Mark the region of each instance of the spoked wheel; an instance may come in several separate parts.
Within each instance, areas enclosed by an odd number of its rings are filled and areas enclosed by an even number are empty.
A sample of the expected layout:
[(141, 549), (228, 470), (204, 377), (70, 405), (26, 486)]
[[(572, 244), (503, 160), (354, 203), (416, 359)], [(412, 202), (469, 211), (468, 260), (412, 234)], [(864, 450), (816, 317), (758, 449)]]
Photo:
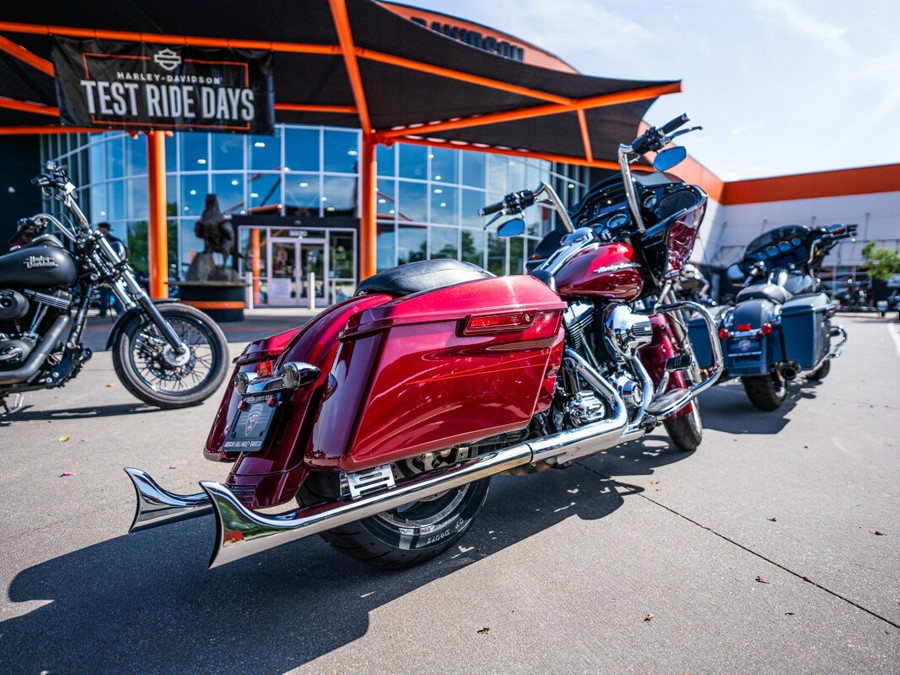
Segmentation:
[(756, 376), (743, 376), (741, 380), (750, 401), (758, 409), (764, 411), (772, 411), (781, 406), (787, 396), (787, 383), (776, 371), (766, 375)]
[(688, 414), (664, 420), (663, 424), (673, 443), (678, 449), (686, 452), (695, 451), (702, 441), (703, 431), (698, 402), (695, 398), (691, 403), (692, 409)]
[[(336, 550), (361, 562), (382, 568), (400, 569), (420, 564), (440, 554), (459, 540), (471, 525), (487, 495), (490, 478), (488, 477), (359, 521), (327, 531), (320, 535)], [(395, 478), (400, 479), (459, 462), (467, 457), (467, 451), (452, 450), (439, 453), (430, 453), (394, 465)], [(334, 481), (324, 474), (312, 474), (304, 483), (298, 495), (300, 506), (306, 506), (335, 497), (336, 489)]]
[(193, 307), (177, 304), (157, 306), (160, 313), (188, 348), (185, 353), (179, 354), (170, 346), (153, 322), (142, 323), (137, 317), (124, 328), (113, 350), (113, 363), (116, 373), (128, 391), (138, 398), (152, 405), (168, 409), (185, 407), (199, 404), (214, 393), (226, 376), (228, 367), (228, 354), (227, 343), (221, 329), (203, 313)]

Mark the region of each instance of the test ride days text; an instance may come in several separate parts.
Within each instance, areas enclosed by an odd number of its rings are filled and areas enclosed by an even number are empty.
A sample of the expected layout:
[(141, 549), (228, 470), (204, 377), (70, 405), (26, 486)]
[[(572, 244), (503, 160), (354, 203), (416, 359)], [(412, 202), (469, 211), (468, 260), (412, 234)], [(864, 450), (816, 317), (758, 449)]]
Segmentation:
[(184, 77), (159, 75), (139, 75), (119, 73), (120, 77), (126, 76), (158, 80), (154, 82), (79, 80), (85, 94), (89, 114), (105, 116), (165, 118), (208, 119), (249, 122), (255, 118), (255, 98), (253, 89), (216, 86), (209, 86), (203, 83), (217, 84), (218, 78), (194, 76), (189, 79), (196, 84), (168, 84)]

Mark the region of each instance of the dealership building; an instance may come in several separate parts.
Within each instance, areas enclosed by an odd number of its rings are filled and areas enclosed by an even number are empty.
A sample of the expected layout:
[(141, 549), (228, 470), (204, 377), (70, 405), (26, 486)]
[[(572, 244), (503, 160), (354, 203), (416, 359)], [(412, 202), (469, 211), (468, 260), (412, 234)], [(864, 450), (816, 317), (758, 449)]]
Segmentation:
[[(529, 209), (524, 237), (500, 238), (485, 230), (477, 209), (512, 191), (550, 182), (566, 203), (574, 206), (592, 182), (610, 173), (608, 162), (570, 162), (552, 153), (522, 153), (475, 144), (398, 141), (374, 146), (376, 175), (370, 179), (375, 196), (375, 238), (361, 224), (367, 183), (360, 168), (366, 154), (365, 133), (344, 125), (277, 122), (273, 134), (242, 134), (175, 131), (164, 138), (165, 197), (169, 271), (180, 277), (205, 244), (193, 233), (207, 194), (215, 194), (223, 212), (231, 218), (241, 256), (234, 262), (242, 279), (252, 279), (252, 302), (276, 306), (325, 306), (346, 298), (370, 268), (363, 261), (374, 259), (375, 271), (428, 258), (455, 258), (477, 264), (496, 274), (519, 274), (538, 241), (557, 224), (548, 209)], [(820, 225), (838, 222), (858, 225), (858, 239), (840, 243), (829, 256), (823, 276), (834, 284), (859, 272), (862, 245), (872, 239), (887, 247), (900, 247), (900, 164), (726, 183), (691, 158), (671, 171), (706, 189), (711, 203), (693, 257), (695, 262), (719, 271), (738, 259), (745, 243), (762, 232), (784, 224)], [(109, 221), (114, 235), (129, 242), (135, 264), (142, 268), (154, 257), (147, 244), (153, 197), (148, 190), (148, 144), (141, 135), (120, 131), (43, 134), (39, 142), (40, 158), (67, 165), (79, 190), (79, 200), (92, 222)], [(378, 3), (403, 18), (476, 50), (572, 76), (575, 69), (545, 50), (490, 27), (404, 5)]]

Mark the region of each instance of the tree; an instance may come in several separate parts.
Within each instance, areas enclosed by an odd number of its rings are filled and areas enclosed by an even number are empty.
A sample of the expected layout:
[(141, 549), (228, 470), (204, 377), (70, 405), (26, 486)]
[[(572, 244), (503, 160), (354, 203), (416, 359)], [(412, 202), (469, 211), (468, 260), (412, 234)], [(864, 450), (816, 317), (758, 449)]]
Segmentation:
[(894, 274), (900, 273), (900, 250), (880, 247), (876, 249), (877, 242), (871, 240), (862, 248), (862, 255), (866, 262), (862, 265), (862, 269), (866, 271), (869, 277), (885, 282)]

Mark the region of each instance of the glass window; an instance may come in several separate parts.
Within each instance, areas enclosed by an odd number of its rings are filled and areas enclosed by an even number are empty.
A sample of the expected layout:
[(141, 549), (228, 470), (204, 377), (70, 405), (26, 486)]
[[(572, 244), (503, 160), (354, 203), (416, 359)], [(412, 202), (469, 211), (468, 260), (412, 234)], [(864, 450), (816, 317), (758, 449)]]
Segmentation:
[(318, 216), (320, 203), (319, 174), (285, 174), (285, 215)]
[(427, 148), (422, 146), (408, 145), (401, 144), (397, 146), (399, 155), (398, 156), (399, 165), (398, 170), (399, 177), (422, 179), (426, 179)]
[(426, 234), (427, 230), (423, 227), (409, 226), (400, 225), (398, 232), (398, 264), (402, 264), (426, 259), (427, 239)]
[(495, 155), (491, 154), (486, 156), (486, 187), (489, 192), (500, 195), (509, 193), (507, 177), (508, 158), (503, 156)]
[(379, 180), (377, 184), (377, 193), (376, 197), (377, 211), (377, 218), (383, 220), (393, 220), (396, 214), (396, 199), (394, 191), (394, 179), (387, 180)]
[(280, 169), (282, 164), (281, 159), (280, 127), (276, 127), (276, 136), (249, 136), (250, 164), (251, 168), (255, 170), (276, 170)]
[(331, 278), (355, 278), (354, 252), (355, 251), (353, 232), (330, 232), (329, 237), (329, 274)]
[(347, 216), (352, 217), (356, 215), (357, 189), (357, 179), (353, 177), (343, 177), (325, 176), (322, 200), (324, 216)]
[(458, 183), (458, 157), (460, 153), (458, 151), (445, 148), (432, 148), (431, 153), (431, 179), (434, 181), (454, 183)]
[(267, 212), (276, 213), (280, 214), (282, 174), (255, 174), (249, 182), (247, 186), (248, 196), (247, 203), (250, 208), (264, 207), (268, 207)]
[(354, 132), (324, 130), (324, 170), (328, 172), (356, 173), (359, 152), (358, 143), (358, 134)]
[(395, 235), (393, 223), (377, 223), (377, 230), (376, 253), (376, 261), (377, 271), (381, 271), (395, 266)]
[(120, 178), (124, 176), (124, 158), (123, 137), (120, 135), (115, 135), (107, 139), (106, 144), (106, 157), (107, 161), (106, 168), (106, 175), (108, 179), (116, 178)]
[(119, 180), (108, 183), (108, 214), (105, 220), (124, 219), (126, 215), (125, 206), (125, 184), (123, 180)]
[[(181, 204), (179, 210), (179, 215), (185, 216), (190, 215), (198, 217), (202, 214), (205, 197), (208, 192), (208, 178), (206, 174), (198, 175), (183, 174), (181, 178)], [(191, 231), (193, 231), (193, 223), (191, 223)]]
[(172, 134), (174, 135), (165, 137), (166, 172), (173, 172), (177, 171), (178, 164), (177, 149), (178, 141), (177, 134)]
[(377, 172), (379, 176), (395, 176), (395, 145), (389, 148), (380, 144), (376, 148), (376, 152)]
[(107, 194), (107, 184), (103, 183), (91, 186), (91, 195), (90, 200), (91, 206), (91, 210), (88, 215), (92, 223), (96, 223), (107, 219), (108, 215)]
[(480, 266), (484, 266), (484, 232), (481, 230), (471, 230), (464, 228), (461, 231), (461, 250), (460, 259)]
[(194, 232), (194, 226), (197, 218), (180, 219), (179, 257), (187, 266), (183, 265), (185, 272), (196, 255), (204, 250), (205, 245), (202, 239), (198, 238)]
[(525, 178), (525, 166), (523, 160), (515, 159), (508, 159), (509, 169), (509, 180), (507, 192), (519, 191), (526, 188), (530, 189), (534, 186), (527, 185)]
[(122, 228), (116, 225), (111, 230), (113, 235), (126, 241), (129, 252), (129, 264), (137, 270), (143, 272), (148, 271), (149, 251), (149, 229), (147, 220), (142, 220), (128, 223), (125, 227), (127, 234), (123, 237)]
[(397, 207), (399, 221), (427, 222), (427, 185), (423, 183), (414, 183), (406, 181), (399, 181), (399, 197)]
[(294, 171), (320, 171), (320, 132), (318, 128), (288, 128), (284, 130), (285, 138), (285, 168)]
[(125, 181), (127, 213), (122, 214), (132, 218), (149, 218), (149, 208), (148, 185), (146, 178), (133, 178)]
[(458, 254), (458, 242), (459, 228), (433, 226), (430, 228), (431, 244), (431, 258), (457, 258)]
[(488, 201), (484, 192), (462, 189), (462, 205), (461, 222), (464, 226), (475, 227), (482, 227), (487, 220), (479, 215), (479, 210), (486, 205)]
[(145, 136), (141, 135), (136, 138), (127, 137), (125, 142), (126, 158), (126, 172), (128, 176), (132, 176), (147, 175), (148, 170), (147, 163), (147, 141)]
[(208, 169), (208, 138), (209, 134), (192, 132), (186, 132), (179, 135), (181, 143), (181, 166), (183, 171), (199, 171)]
[(106, 142), (102, 139), (90, 145), (89, 149), (90, 159), (90, 182), (97, 183), (106, 179)]
[(485, 185), (485, 154), (477, 152), (462, 152), (462, 183), (467, 186), (483, 188)]
[(488, 259), (487, 270), (498, 276), (506, 274), (506, 238), (500, 238), (491, 232), (487, 232), (488, 246)]
[(244, 137), (239, 135), (215, 133), (211, 134), (212, 160), (212, 169), (217, 170), (244, 170)]
[(454, 187), (449, 187), (438, 184), (433, 184), (431, 188), (431, 222), (445, 224), (458, 224), (458, 189)]
[[(217, 195), (220, 209), (223, 214), (239, 213), (246, 208), (244, 193), (244, 175), (240, 173), (229, 173), (227, 174), (214, 174), (212, 177), (213, 187), (212, 192)], [(252, 189), (256, 189), (255, 185)]]
[(520, 236), (508, 238), (509, 244), (509, 274), (523, 274), (525, 270), (524, 245), (524, 239)]

